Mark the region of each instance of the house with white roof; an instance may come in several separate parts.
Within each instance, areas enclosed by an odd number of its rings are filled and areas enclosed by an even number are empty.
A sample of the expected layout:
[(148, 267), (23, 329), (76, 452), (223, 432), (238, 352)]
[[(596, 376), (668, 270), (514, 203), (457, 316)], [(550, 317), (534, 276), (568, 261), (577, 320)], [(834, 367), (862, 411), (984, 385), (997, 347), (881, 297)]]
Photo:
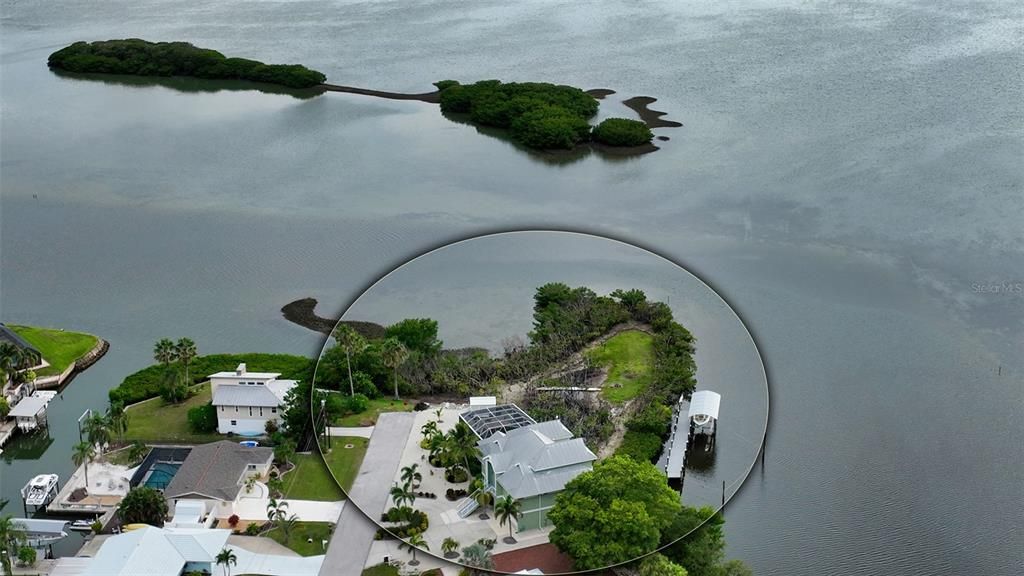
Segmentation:
[(582, 438), (577, 438), (558, 420), (536, 423), (515, 405), (503, 405), (467, 411), (460, 416), (478, 434), (485, 488), (499, 498), (510, 495), (521, 504), (522, 515), (517, 521), (517, 531), (537, 529), (552, 525), (546, 516), (557, 496), (569, 481), (591, 469), (597, 457), (585, 444)]
[(245, 436), (255, 436), (264, 434), (267, 422), (272, 420), (278, 423), (287, 392), (298, 383), (294, 380), (279, 380), (280, 373), (258, 372), (248, 372), (245, 363), (240, 363), (236, 370), (216, 373), (209, 376), (212, 393), (212, 404), (216, 408), (218, 420), (218, 431), (223, 434), (233, 433)]

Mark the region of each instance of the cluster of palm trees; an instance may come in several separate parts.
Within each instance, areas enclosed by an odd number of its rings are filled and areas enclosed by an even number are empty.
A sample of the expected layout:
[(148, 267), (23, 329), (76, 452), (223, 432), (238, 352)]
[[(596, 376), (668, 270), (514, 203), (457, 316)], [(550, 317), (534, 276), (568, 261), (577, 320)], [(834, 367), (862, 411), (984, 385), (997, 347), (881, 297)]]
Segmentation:
[[(165, 368), (167, 377), (170, 381), (165, 386), (164, 399), (176, 402), (183, 400), (187, 393), (187, 386), (191, 381), (189, 377), (189, 368), (191, 363), (198, 355), (197, 347), (194, 341), (189, 338), (180, 338), (175, 342), (167, 338), (161, 338), (154, 344), (153, 356), (156, 361)], [(182, 368), (180, 381), (175, 371), (166, 370), (175, 363)]]
[(295, 514), (288, 514), (288, 501), (280, 501), (273, 497), (270, 498), (266, 508), (268, 521), (275, 527), (280, 528), (286, 540), (287, 541), (299, 521), (299, 517)]
[(231, 572), (231, 566), (237, 566), (237, 557), (233, 550), (228, 548), (224, 548), (215, 556), (216, 565), (221, 566), (223, 571), (224, 576), (230, 576)]
[[(340, 324), (336, 329), (333, 336), (338, 345), (345, 353), (347, 371), (350, 388), (350, 397), (355, 395), (352, 367), (352, 360), (353, 356), (361, 353), (367, 349), (369, 345), (368, 341), (351, 327), (345, 324)], [(410, 353), (406, 346), (398, 339), (390, 337), (380, 342), (379, 348), (381, 361), (392, 371), (392, 380), (395, 400), (400, 400), (400, 395), (398, 385), (398, 369), (409, 359)]]
[(12, 568), (11, 564), (12, 560), (27, 543), (27, 534), (16, 526), (12, 515), (7, 515), (0, 517), (0, 566), (5, 574), (12, 574)]
[(8, 341), (2, 341), (0, 345), (0, 386), (9, 378), (14, 386), (33, 380), (35, 376), (27, 369), (39, 363), (39, 357), (31, 351), (19, 347)]
[(88, 488), (88, 466), (97, 456), (102, 454), (115, 438), (119, 443), (123, 443), (124, 435), (127, 431), (129, 422), (129, 416), (120, 403), (112, 403), (105, 414), (92, 411), (82, 424), (82, 432), (86, 437), (73, 447), (72, 460), (76, 466), (84, 466), (85, 483)]
[(456, 477), (462, 470), (468, 477), (470, 469), (470, 462), (480, 458), (480, 451), (477, 445), (478, 439), (470, 427), (464, 422), (460, 421), (452, 429), (445, 433), (439, 429), (439, 419), (429, 421), (420, 428), (423, 436), (423, 444), (429, 452), (429, 458), (432, 463), (437, 463), (446, 470), (446, 477)]

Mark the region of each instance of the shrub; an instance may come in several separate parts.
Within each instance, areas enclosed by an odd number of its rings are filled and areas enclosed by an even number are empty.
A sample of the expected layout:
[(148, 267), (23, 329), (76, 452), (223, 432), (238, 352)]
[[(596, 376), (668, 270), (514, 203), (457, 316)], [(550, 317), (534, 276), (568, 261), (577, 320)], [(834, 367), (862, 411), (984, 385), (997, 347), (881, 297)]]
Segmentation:
[(255, 536), (259, 534), (261, 530), (261, 526), (255, 523), (251, 523), (247, 525), (247, 526), (244, 532), (247, 535), (251, 536)]
[(295, 88), (309, 88), (322, 83), (327, 79), (323, 73), (298, 65), (269, 65), (258, 61), (240, 58), (228, 58), (216, 51), (197, 47), (185, 42), (150, 42), (139, 39), (125, 39), (91, 42), (77, 42), (51, 54), (48, 60), (49, 67), (74, 72), (119, 74), (149, 76), (185, 76), (209, 79), (237, 79), (269, 83)]
[(90, 526), (90, 528), (94, 534), (100, 534), (103, 529), (103, 525), (101, 521), (97, 519)]
[(344, 396), (341, 405), (341, 416), (364, 413), (369, 407), (369, 398), (362, 394), (358, 393), (352, 396)]
[(650, 433), (663, 438), (668, 432), (671, 426), (672, 412), (671, 408), (662, 404), (652, 403), (626, 423), (627, 430)]
[(454, 467), (446, 470), (445, 475), (446, 480), (451, 483), (459, 483), (466, 482), (469, 478), (468, 471), (461, 467)]
[(526, 112), (511, 122), (510, 133), (517, 142), (531, 148), (542, 149), (570, 149), (580, 142), (586, 140), (589, 134), (590, 127), (586, 120), (572, 115), (557, 107), (548, 106)]
[(23, 546), (18, 549), (17, 556), (19, 562), (24, 566), (30, 566), (34, 565), (37, 559), (37, 552), (32, 546)]
[(232, 514), (228, 519), (228, 523), (231, 528), (236, 528), (240, 520), (239, 516), (236, 514)]
[(438, 81), (433, 84), (439, 91), (443, 91), (451, 87), (460, 85), (459, 81), (451, 80), (441, 80), (443, 81)]
[(216, 431), (218, 427), (218, 421), (215, 407), (210, 403), (189, 409), (187, 416), (187, 420), (191, 431), (195, 433), (212, 433)]
[(662, 437), (648, 432), (640, 432), (633, 430), (627, 430), (622, 442), (615, 452), (615, 456), (626, 456), (634, 460), (641, 462), (654, 462), (660, 454), (662, 446)]
[(146, 486), (140, 486), (130, 490), (126, 496), (122, 499), (117, 508), (119, 516), (124, 524), (143, 523), (158, 527), (162, 526), (168, 510), (168, 505), (161, 492)]
[(638, 146), (649, 143), (653, 138), (653, 134), (648, 126), (643, 122), (635, 120), (620, 118), (608, 118), (600, 123), (593, 129), (592, 136), (595, 141), (612, 146)]

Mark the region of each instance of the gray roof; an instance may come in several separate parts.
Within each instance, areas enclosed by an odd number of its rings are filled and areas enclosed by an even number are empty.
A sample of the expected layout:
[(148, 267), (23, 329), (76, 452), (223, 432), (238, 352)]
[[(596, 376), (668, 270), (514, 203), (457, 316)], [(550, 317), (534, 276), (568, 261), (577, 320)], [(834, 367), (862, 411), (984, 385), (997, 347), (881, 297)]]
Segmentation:
[(517, 499), (560, 491), (571, 480), (581, 473), (590, 470), (597, 457), (585, 444), (581, 438), (573, 438), (572, 434), (560, 421), (554, 420), (518, 428), (507, 433), (497, 432), (490, 437), (478, 443), (484, 458), (488, 459), (494, 469), (497, 480), (507, 492)]
[(524, 426), (535, 424), (534, 420), (514, 403), (495, 406), (487, 406), (469, 410), (460, 414), (460, 418), (467, 423), (479, 438), (485, 439), (497, 432), (508, 432)]
[(264, 385), (249, 385), (219, 384), (213, 394), (212, 402), (214, 406), (242, 406), (265, 407), (277, 407), (282, 404), (281, 399)]
[(242, 487), (238, 483), (249, 464), (267, 464), (273, 456), (273, 449), (266, 447), (245, 447), (231, 441), (223, 440), (217, 442), (193, 447), (183, 463), (163, 493), (167, 499), (179, 498), (192, 494), (227, 501), (233, 501)]

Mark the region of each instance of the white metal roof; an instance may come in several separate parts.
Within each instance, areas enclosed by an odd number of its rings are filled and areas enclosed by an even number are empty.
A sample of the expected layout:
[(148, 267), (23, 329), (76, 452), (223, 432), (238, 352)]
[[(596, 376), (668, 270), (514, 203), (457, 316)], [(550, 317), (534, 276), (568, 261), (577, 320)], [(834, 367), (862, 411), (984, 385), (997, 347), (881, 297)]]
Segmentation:
[(236, 371), (224, 371), (207, 376), (211, 379), (230, 379), (257, 380), (263, 380), (276, 379), (281, 373), (257, 372), (244, 372), (240, 374)]
[(200, 530), (162, 529), (151, 526), (109, 537), (83, 572), (88, 576), (179, 576), (187, 562), (209, 562), (225, 546), (230, 530)]
[(23, 398), (9, 413), (9, 417), (34, 417), (46, 406), (49, 401), (48, 397), (37, 395), (36, 394)]
[(220, 384), (214, 391), (211, 403), (215, 406), (225, 406), (278, 407), (282, 402), (281, 398), (265, 385)]
[(719, 413), (721, 395), (715, 392), (707, 390), (702, 390), (693, 393), (690, 401), (690, 405), (688, 414), (691, 418), (698, 415), (706, 415), (717, 420)]
[(484, 406), (495, 406), (497, 403), (497, 398), (494, 396), (474, 396), (469, 398), (469, 403), (471, 407)]

